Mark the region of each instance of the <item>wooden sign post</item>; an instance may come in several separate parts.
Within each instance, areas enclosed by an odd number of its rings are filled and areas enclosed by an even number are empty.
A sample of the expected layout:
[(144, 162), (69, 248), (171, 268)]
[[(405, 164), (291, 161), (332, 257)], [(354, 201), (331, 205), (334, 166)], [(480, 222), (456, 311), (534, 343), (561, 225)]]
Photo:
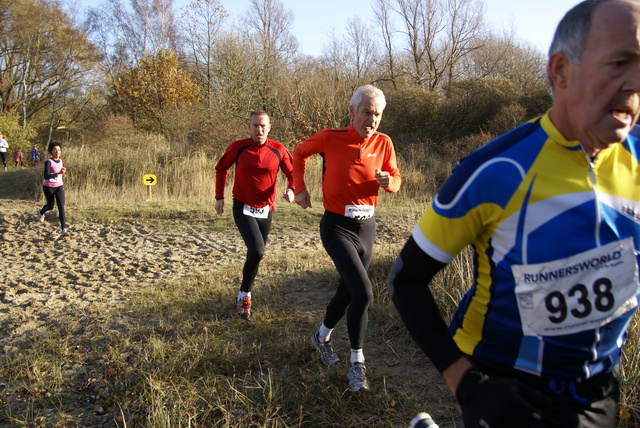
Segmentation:
[(147, 174), (143, 176), (143, 184), (147, 186), (148, 188), (148, 201), (151, 202), (152, 198), (152, 186), (153, 186), (157, 184), (157, 180), (155, 175), (151, 174)]

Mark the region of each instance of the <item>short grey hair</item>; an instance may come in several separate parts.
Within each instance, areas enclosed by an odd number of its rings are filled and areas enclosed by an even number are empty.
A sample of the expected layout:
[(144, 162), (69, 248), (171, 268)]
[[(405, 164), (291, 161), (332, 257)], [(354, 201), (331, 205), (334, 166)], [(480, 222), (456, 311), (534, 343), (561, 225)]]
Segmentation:
[(580, 63), (584, 47), (591, 25), (593, 14), (596, 7), (609, 0), (585, 0), (578, 4), (568, 11), (559, 23), (550, 46), (549, 53), (549, 57), (556, 53), (561, 53), (568, 58), (571, 63), (576, 65)]
[(355, 108), (356, 112), (362, 100), (363, 96), (366, 96), (374, 99), (378, 99), (381, 103), (382, 111), (386, 106), (386, 99), (383, 92), (378, 88), (372, 85), (368, 84), (357, 88), (351, 98), (349, 104)]

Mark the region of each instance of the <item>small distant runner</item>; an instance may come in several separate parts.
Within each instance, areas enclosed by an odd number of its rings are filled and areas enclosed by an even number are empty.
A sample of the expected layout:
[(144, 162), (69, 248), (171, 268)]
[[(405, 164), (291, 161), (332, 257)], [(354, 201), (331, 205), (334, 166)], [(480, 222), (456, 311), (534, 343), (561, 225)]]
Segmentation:
[(35, 166), (39, 163), (40, 157), (40, 152), (35, 145), (34, 147), (30, 152), (30, 159), (34, 166)]
[(13, 158), (15, 165), (17, 169), (18, 165), (23, 166), (24, 164), (24, 155), (21, 149), (22, 148), (17, 148), (15, 152), (14, 153)]
[(37, 212), (39, 222), (44, 222), (46, 212), (54, 209), (54, 199), (57, 206), (61, 229), (61, 237), (68, 234), (66, 222), (65, 205), (65, 196), (63, 184), (63, 180), (66, 176), (66, 170), (60, 157), (61, 153), (61, 144), (57, 142), (52, 142), (49, 146), (48, 150), (52, 157), (44, 162), (44, 171), (43, 192), (47, 203)]
[(6, 161), (7, 150), (9, 147), (8, 143), (4, 136), (0, 134), (0, 157), (2, 160), (4, 168), (4, 172), (8, 171), (7, 170), (7, 166)]

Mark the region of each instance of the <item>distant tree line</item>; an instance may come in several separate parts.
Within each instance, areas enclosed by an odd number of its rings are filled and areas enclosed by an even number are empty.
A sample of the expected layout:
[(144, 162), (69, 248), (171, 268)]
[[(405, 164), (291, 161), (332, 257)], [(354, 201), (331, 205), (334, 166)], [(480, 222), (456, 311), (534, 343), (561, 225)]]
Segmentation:
[(96, 123), (118, 117), (128, 118), (136, 129), (160, 134), (203, 151), (226, 145), (230, 140), (244, 135), (248, 111), (262, 108), (272, 113), (274, 128), (271, 135), (290, 145), (324, 127), (348, 124), (347, 103), (353, 89), (368, 82), (383, 88), (389, 100), (381, 130), (409, 141), (427, 141), (436, 144), (480, 132), (498, 134), (546, 110), (551, 102), (544, 68), (545, 55), (508, 33), (496, 33), (486, 24), (482, 0), (371, 0), (375, 19), (367, 23), (357, 16), (325, 42), (322, 54), (318, 58), (300, 54), (297, 40), (291, 33), (294, 17), (279, 0), (251, 0), (244, 16), (230, 18), (221, 0), (195, 0), (178, 10), (170, 0), (105, 0), (81, 17), (78, 11), (65, 10), (57, 0), (0, 0), (0, 124), (10, 119), (19, 122), (9, 139), (28, 138), (36, 132), (41, 142), (56, 138), (79, 139), (87, 129), (96, 129)]

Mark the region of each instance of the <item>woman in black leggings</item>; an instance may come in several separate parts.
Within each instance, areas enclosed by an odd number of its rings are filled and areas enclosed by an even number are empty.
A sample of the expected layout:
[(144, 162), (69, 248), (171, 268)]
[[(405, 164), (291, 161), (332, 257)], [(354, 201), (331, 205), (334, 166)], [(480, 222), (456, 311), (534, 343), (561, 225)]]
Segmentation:
[(46, 200), (46, 204), (42, 208), (38, 210), (38, 221), (44, 222), (46, 212), (54, 209), (54, 201), (57, 206), (61, 229), (61, 236), (67, 235), (67, 230), (65, 208), (65, 201), (66, 201), (63, 184), (63, 180), (66, 176), (66, 170), (60, 157), (61, 153), (61, 144), (53, 141), (49, 146), (48, 150), (52, 157), (44, 162), (44, 171), (43, 192)]

